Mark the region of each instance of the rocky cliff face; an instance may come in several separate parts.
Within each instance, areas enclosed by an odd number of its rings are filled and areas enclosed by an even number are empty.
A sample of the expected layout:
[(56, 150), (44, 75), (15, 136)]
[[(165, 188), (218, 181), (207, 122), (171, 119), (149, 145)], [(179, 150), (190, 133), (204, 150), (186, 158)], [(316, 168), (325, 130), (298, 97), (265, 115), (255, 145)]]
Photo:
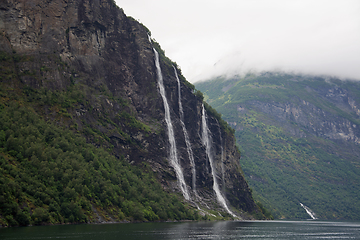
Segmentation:
[[(251, 102), (252, 105), (261, 111), (272, 116), (279, 121), (285, 123), (290, 121), (297, 124), (296, 127), (288, 125), (288, 129), (294, 136), (305, 137), (306, 135), (304, 131), (300, 131), (300, 129), (304, 130), (309, 133), (326, 139), (350, 141), (356, 144), (360, 144), (360, 130), (358, 125), (354, 122), (350, 121), (348, 116), (342, 116), (333, 110), (329, 111), (326, 107), (321, 108), (307, 101), (306, 98), (302, 99), (295, 96), (292, 100), (286, 103), (280, 103), (272, 102), (266, 103), (258, 101)], [(354, 115), (354, 119), (358, 118), (359, 114), (358, 106), (353, 97), (349, 94), (347, 90), (335, 86), (334, 87), (317, 90), (308, 88), (306, 89), (331, 104), (336, 108), (340, 109), (350, 115)]]
[[(188, 132), (194, 157), (196, 173), (196, 188), (200, 197), (196, 198), (192, 190), (193, 175), (180, 118), (178, 88), (177, 81), (172, 62), (166, 58), (156, 42), (149, 42), (147, 29), (128, 16), (110, 0), (5, 0), (0, 2), (0, 50), (16, 57), (14, 71), (17, 81), (2, 79), (4, 83), (15, 88), (64, 93), (70, 87), (77, 89), (73, 94), (82, 100), (76, 103), (68, 103), (64, 105), (67, 115), (46, 105), (38, 109), (46, 118), (86, 135), (88, 141), (100, 146), (110, 148), (117, 157), (124, 157), (129, 163), (140, 165), (145, 162), (157, 173), (163, 186), (171, 191), (180, 192), (175, 173), (169, 162), (169, 143), (164, 116), (164, 104), (157, 86), (157, 78), (153, 47), (160, 51), (160, 64), (163, 76), (166, 95), (170, 108), (171, 120), (174, 127), (175, 137), (179, 160), (193, 202), (215, 208), (221, 206), (214, 200), (213, 179), (209, 163), (201, 137), (202, 100), (193, 94), (193, 86), (182, 77), (179, 70), (182, 101), (184, 113), (184, 123)], [(239, 162), (240, 154), (235, 145), (235, 140), (232, 134), (219, 124), (218, 119), (209, 113), (207, 120), (213, 143), (212, 153), (215, 160), (216, 175), (222, 192), (229, 204), (238, 210), (248, 212), (257, 211), (248, 186), (241, 173)], [(88, 132), (95, 131), (101, 135), (101, 139), (96, 138)]]
[(271, 103), (253, 102), (253, 105), (262, 110), (261, 111), (274, 117), (280, 121), (292, 121), (298, 125), (298, 127), (289, 127), (289, 129), (295, 136), (304, 137), (307, 135), (302, 131), (300, 131), (301, 128), (319, 137), (334, 140), (341, 140), (350, 141), (359, 144), (360, 142), (359, 138), (360, 134), (357, 125), (347, 119), (325, 111), (306, 101), (298, 99), (298, 104), (288, 103), (283, 104), (279, 103)]

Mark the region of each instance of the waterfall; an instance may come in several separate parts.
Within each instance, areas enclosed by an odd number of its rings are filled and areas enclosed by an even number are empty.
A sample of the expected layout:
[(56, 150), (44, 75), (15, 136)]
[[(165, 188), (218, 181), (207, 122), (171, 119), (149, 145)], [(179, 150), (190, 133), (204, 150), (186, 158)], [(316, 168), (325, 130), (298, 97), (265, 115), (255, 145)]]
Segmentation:
[(181, 87), (177, 72), (175, 67), (173, 66), (178, 85), (178, 99), (179, 105), (180, 121), (182, 128), (184, 134), (187, 151), (189, 157), (192, 173), (192, 188), (196, 197), (197, 197), (196, 186), (196, 174), (195, 163), (192, 149), (188, 133), (184, 123), (184, 114), (182, 106), (181, 97)]
[(221, 141), (221, 170), (222, 184), (222, 188), (223, 192), (225, 190), (225, 186), (224, 171), (224, 152), (223, 141), (221, 133), (221, 128), (219, 123), (218, 122), (219, 130), (219, 137)]
[[(170, 158), (170, 163), (174, 169), (177, 177), (178, 183), (179, 186), (185, 199), (188, 200), (190, 199), (186, 184), (184, 178), (182, 170), (180, 165), (178, 156), (177, 151), (176, 144), (173, 127), (170, 114), (170, 111), (167, 99), (165, 93), (165, 89), (163, 83), (163, 78), (160, 66), (159, 57), (159, 55), (157, 51), (153, 48), (153, 50), (155, 54), (155, 62), (157, 73), (157, 80), (159, 90), (163, 100), (165, 112), (165, 119), (167, 127), (170, 146), (170, 153), (169, 160)], [(150, 36), (149, 38), (150, 42), (151, 42)]]
[(220, 191), (216, 176), (216, 171), (213, 160), (213, 156), (211, 152), (212, 148), (212, 139), (210, 135), (209, 134), (210, 130), (207, 126), (206, 114), (205, 109), (203, 104), (202, 109), (202, 142), (206, 149), (206, 153), (209, 160), (212, 174), (213, 178), (213, 189), (215, 192), (218, 201), (224, 208), (227, 212), (233, 216), (233, 217), (238, 218), (235, 214), (231, 212), (227, 205), (225, 198), (222, 195)]
[(300, 204), (305, 210), (309, 216), (313, 219), (317, 219), (315, 216), (315, 214), (311, 209), (304, 205), (305, 204), (300, 203)]

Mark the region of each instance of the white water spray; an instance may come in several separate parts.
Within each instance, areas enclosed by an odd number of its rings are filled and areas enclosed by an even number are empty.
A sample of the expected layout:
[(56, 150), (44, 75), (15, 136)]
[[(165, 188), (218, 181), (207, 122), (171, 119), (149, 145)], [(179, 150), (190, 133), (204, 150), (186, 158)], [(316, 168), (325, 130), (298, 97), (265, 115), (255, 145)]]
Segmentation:
[(222, 185), (222, 190), (225, 191), (225, 187), (224, 170), (224, 153), (223, 140), (222, 138), (220, 125), (218, 122), (219, 130), (219, 136), (221, 144), (221, 169)]
[(311, 209), (304, 205), (305, 204), (300, 203), (300, 204), (305, 210), (309, 216), (313, 219), (317, 219), (315, 216), (315, 214)]
[(213, 188), (215, 192), (218, 201), (224, 208), (227, 212), (233, 216), (233, 217), (238, 218), (228, 207), (225, 199), (222, 195), (220, 191), (218, 183), (216, 177), (216, 170), (213, 161), (213, 156), (211, 152), (212, 146), (212, 140), (210, 135), (209, 134), (210, 131), (207, 126), (206, 114), (205, 109), (203, 104), (202, 109), (202, 140), (203, 144), (206, 148), (206, 153), (209, 160), (212, 174), (213, 178)]
[(186, 147), (187, 147), (187, 151), (189, 158), (192, 171), (192, 188), (196, 197), (198, 197), (196, 190), (196, 174), (195, 163), (192, 149), (188, 133), (186, 127), (184, 123), (184, 114), (182, 106), (181, 97), (181, 87), (179, 78), (175, 67), (173, 66), (178, 85), (178, 102), (179, 106), (180, 120), (185, 139)]
[[(170, 111), (168, 103), (165, 92), (165, 89), (163, 83), (163, 78), (160, 66), (159, 57), (159, 55), (157, 51), (153, 48), (153, 50), (155, 54), (155, 63), (157, 71), (157, 80), (159, 90), (163, 100), (165, 112), (165, 119), (167, 127), (170, 146), (170, 157), (169, 155), (170, 162), (175, 171), (177, 177), (178, 183), (183, 195), (186, 200), (189, 200), (190, 198), (184, 178), (182, 170), (179, 162), (174, 134), (173, 126), (171, 120)], [(150, 42), (151, 42), (150, 36), (149, 38)]]

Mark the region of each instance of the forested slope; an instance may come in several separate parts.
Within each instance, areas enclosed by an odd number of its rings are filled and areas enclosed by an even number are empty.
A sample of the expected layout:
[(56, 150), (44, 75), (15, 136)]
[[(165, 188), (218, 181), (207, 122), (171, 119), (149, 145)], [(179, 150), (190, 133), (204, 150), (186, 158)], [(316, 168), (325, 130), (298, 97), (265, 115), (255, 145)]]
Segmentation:
[[(2, 88), (0, 106), (0, 204), (1, 208), (0, 219), (2, 225), (22, 225), (52, 223), (93, 222), (134, 220), (145, 221), (176, 219), (199, 219), (198, 213), (180, 202), (179, 197), (164, 191), (150, 167), (146, 166), (132, 166), (123, 159), (118, 159), (110, 154), (111, 150), (88, 143), (84, 137), (72, 131), (56, 125), (38, 115), (33, 107), (38, 105), (32, 101), (33, 95), (17, 94), (8, 94), (11, 90)], [(101, 135), (93, 133), (93, 137), (101, 139)], [(56, 103), (52, 107), (60, 107)]]

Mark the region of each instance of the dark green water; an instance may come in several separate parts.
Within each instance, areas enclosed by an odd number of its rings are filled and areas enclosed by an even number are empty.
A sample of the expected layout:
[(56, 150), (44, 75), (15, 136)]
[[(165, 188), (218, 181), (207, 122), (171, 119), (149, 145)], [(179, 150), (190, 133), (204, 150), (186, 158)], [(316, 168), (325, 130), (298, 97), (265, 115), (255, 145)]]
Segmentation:
[(86, 240), (113, 240), (124, 239), (133, 240), (137, 239), (146, 240), (179, 239), (274, 239), (360, 239), (360, 222), (344, 222), (310, 221), (250, 221), (246, 222), (228, 221), (226, 222), (202, 222), (180, 223), (149, 223), (127, 224), (110, 224), (88, 225), (70, 225), (48, 226), (42, 226), (11, 228), (4, 228), (0, 229), (0, 240), (28, 239), (37, 240), (49, 239)]

